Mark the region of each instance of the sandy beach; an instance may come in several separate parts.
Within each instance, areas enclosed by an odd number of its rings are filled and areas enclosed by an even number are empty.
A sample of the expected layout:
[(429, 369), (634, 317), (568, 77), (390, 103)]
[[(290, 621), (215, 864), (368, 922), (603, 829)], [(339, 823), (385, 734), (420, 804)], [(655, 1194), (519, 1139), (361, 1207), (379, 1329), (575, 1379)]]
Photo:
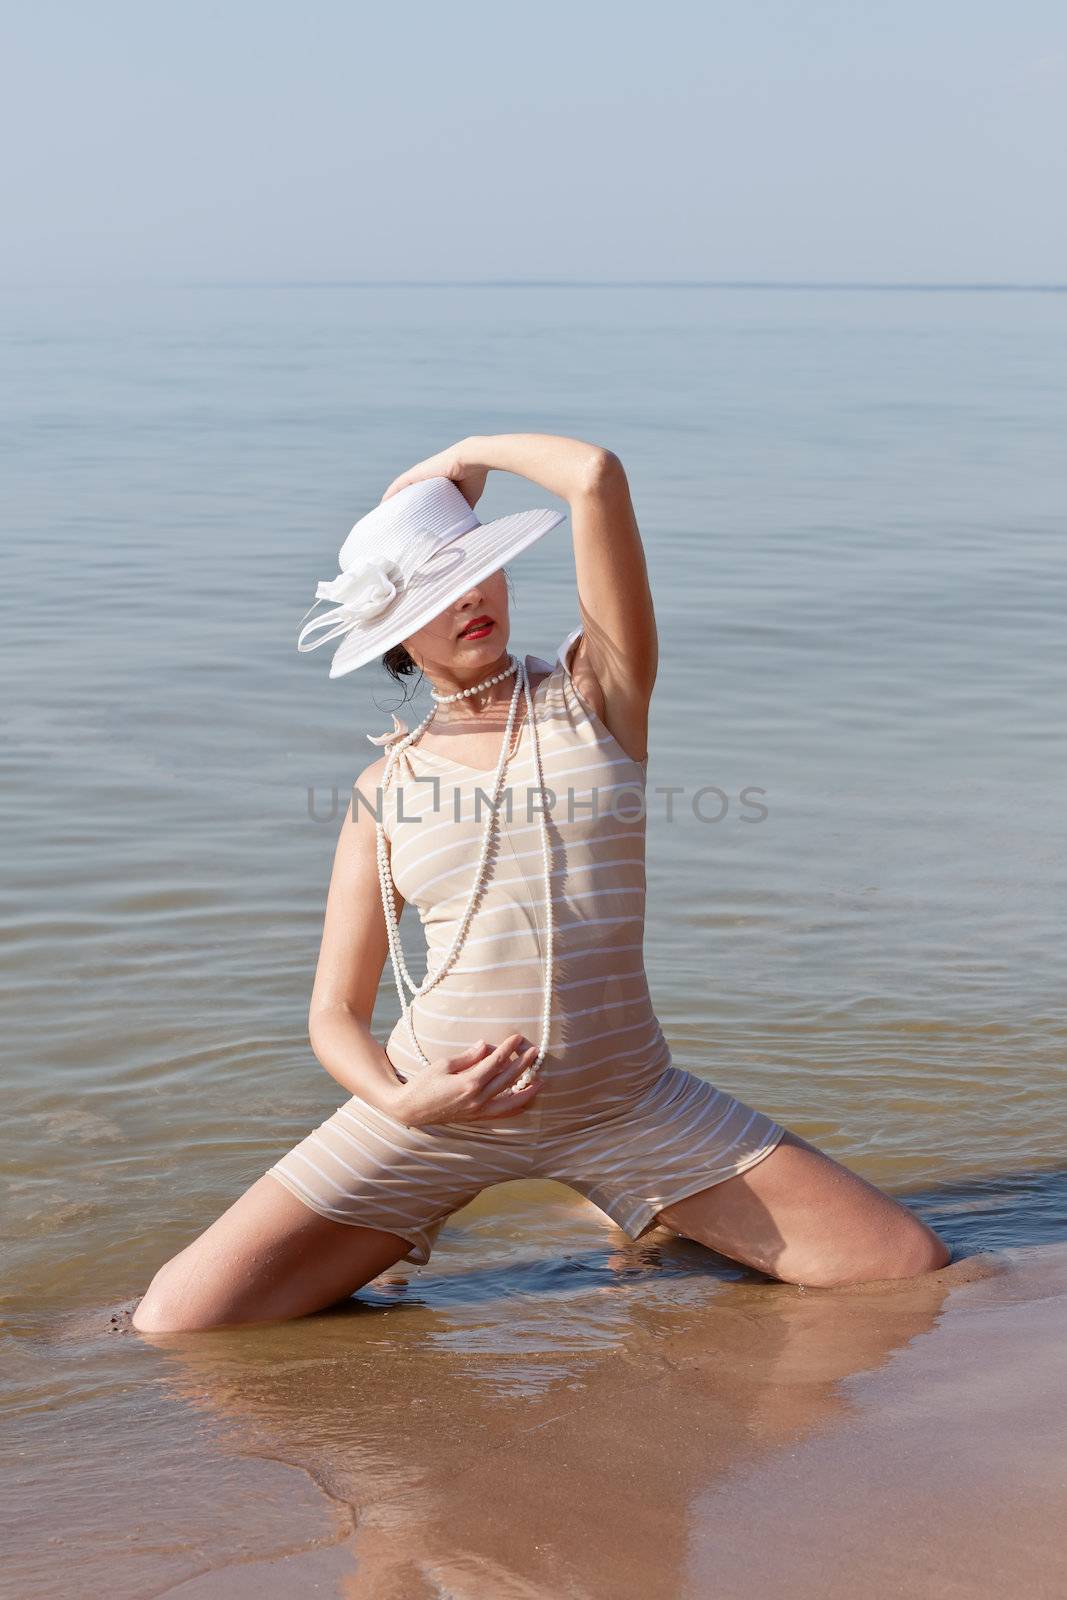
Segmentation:
[[(451, 1595), (460, 1600), (523, 1600), (747, 1597), (787, 1590), (801, 1600), (903, 1593), (923, 1599), (993, 1600), (1007, 1592), (1054, 1599), (1067, 1583), (1061, 1524), (1067, 1509), (1067, 1432), (1061, 1403), (1067, 1371), (1067, 1249), (1058, 1246), (968, 1258), (922, 1280), (848, 1290), (803, 1290), (747, 1275), (700, 1308), (624, 1312), (626, 1336), (597, 1358), (544, 1350), (464, 1356), (427, 1346), (422, 1318), (408, 1334), (402, 1301), (313, 1318), (294, 1328), (152, 1340), (163, 1389), (221, 1427), (237, 1476), (226, 1479), (234, 1547), (196, 1575), (173, 1581), (195, 1550), (162, 1552), (144, 1568), (140, 1592), (216, 1600), (311, 1593), (382, 1600)], [(628, 1275), (650, 1272), (664, 1253), (690, 1257), (691, 1248), (658, 1235), (616, 1254), (611, 1295), (625, 1303)], [(131, 1594), (121, 1563), (96, 1568), (111, 1594)], [(253, 1503), (267, 1550), (255, 1553), (239, 1508)], [(285, 1517), (293, 1544), (280, 1552), (263, 1506)]]

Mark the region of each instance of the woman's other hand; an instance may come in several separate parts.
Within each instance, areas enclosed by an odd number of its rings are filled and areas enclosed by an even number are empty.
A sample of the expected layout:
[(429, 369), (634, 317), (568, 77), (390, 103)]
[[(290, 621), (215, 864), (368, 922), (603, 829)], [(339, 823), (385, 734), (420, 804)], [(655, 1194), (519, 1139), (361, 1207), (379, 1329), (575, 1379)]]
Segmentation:
[(472, 508), (476, 505), (484, 491), (489, 468), (470, 459), (470, 452), (465, 448), (467, 441), (463, 440), (414, 465), (391, 482), (382, 496), (382, 502), (410, 484), (434, 477), (445, 477), (456, 483)]
[(529, 1105), (544, 1082), (538, 1073), (525, 1089), (514, 1091), (510, 1088), (536, 1058), (538, 1048), (520, 1033), (512, 1033), (494, 1048), (482, 1039), (461, 1053), (439, 1058), (403, 1084), (388, 1112), (411, 1128), (434, 1123), (477, 1122), (519, 1115)]

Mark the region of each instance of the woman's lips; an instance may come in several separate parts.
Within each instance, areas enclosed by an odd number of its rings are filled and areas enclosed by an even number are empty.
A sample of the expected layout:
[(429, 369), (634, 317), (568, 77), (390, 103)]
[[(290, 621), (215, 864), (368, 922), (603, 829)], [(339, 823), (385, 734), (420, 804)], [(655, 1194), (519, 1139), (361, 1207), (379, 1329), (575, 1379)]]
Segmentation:
[(493, 619), (477, 620), (461, 632), (460, 637), (474, 639), (482, 638), (488, 635), (494, 625)]

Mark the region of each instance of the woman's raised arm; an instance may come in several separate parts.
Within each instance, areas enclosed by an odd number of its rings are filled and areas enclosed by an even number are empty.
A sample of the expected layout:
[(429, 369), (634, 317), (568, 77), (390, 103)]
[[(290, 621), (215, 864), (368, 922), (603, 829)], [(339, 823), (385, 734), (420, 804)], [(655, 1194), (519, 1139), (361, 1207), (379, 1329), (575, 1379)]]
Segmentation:
[(658, 641), (646, 561), (625, 471), (615, 452), (576, 438), (534, 433), (471, 436), (409, 469), (386, 488), (384, 499), (414, 481), (437, 475), (451, 477), (473, 507), (481, 496), (489, 469), (508, 471), (524, 477), (566, 500), (570, 505), (579, 610), (584, 631), (571, 659), (575, 684), (628, 753), (641, 760), (646, 749), (648, 708), (658, 668)]

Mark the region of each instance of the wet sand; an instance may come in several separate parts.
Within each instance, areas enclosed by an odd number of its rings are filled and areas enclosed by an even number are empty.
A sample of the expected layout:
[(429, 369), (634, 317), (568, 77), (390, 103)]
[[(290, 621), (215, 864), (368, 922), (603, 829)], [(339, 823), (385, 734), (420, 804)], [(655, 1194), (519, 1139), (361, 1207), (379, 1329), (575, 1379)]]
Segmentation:
[[(625, 1341), (593, 1358), (552, 1351), (441, 1350), (421, 1318), (408, 1333), (403, 1303), (328, 1313), (288, 1327), (148, 1340), (171, 1393), (230, 1426), (231, 1449), (309, 1467), (330, 1508), (352, 1507), (352, 1530), (302, 1552), (224, 1565), (166, 1590), (181, 1597), (288, 1596), (298, 1590), (371, 1600), (574, 1596), (582, 1600), (755, 1596), (786, 1591), (798, 1599), (898, 1593), (924, 1597), (1059, 1596), (1067, 1584), (1060, 1532), (1067, 1509), (1067, 1435), (1062, 1398), (1067, 1378), (1067, 1248), (1057, 1246), (967, 1258), (921, 1280), (845, 1290), (804, 1290), (745, 1273), (703, 1308), (633, 1306)], [(616, 1292), (626, 1296), (626, 1274), (654, 1271), (657, 1255), (708, 1253), (658, 1234), (616, 1253)]]

